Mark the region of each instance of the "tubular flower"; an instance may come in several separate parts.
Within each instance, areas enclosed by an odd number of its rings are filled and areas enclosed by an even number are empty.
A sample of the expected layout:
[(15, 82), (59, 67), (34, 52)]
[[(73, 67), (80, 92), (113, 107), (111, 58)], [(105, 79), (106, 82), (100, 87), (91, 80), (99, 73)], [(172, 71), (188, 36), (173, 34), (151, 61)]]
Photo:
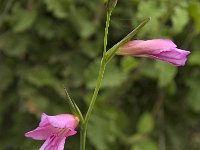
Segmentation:
[(121, 47), (119, 49), (117, 52), (118, 55), (128, 55), (142, 57), (146, 57), (158, 59), (172, 64), (178, 66), (184, 66), (187, 59), (187, 55), (191, 52), (184, 50), (178, 49), (176, 45), (170, 40), (166, 39), (155, 39), (151, 40), (133, 40), (128, 42)]
[(34, 130), (30, 131), (25, 134), (26, 137), (31, 138), (37, 140), (46, 140), (39, 150), (63, 150), (66, 138), (75, 134), (76, 134), (76, 131), (74, 130), (77, 126), (79, 121), (78, 118), (70, 114), (62, 114), (54, 116), (49, 116), (44, 113), (43, 113), (41, 117), (41, 122), (39, 123), (39, 127), (38, 127)]

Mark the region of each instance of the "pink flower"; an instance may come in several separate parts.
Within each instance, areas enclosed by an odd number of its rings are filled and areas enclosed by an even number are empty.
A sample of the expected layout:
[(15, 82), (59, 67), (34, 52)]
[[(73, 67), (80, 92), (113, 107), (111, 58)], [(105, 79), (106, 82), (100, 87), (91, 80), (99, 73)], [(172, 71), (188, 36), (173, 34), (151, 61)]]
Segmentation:
[(25, 134), (25, 136), (36, 140), (46, 140), (42, 146), (39, 150), (63, 150), (66, 138), (75, 134), (76, 134), (76, 131), (74, 130), (77, 126), (79, 121), (78, 118), (70, 114), (62, 114), (54, 116), (49, 116), (44, 113), (43, 113), (41, 117), (41, 122), (39, 123), (39, 127), (38, 127), (34, 130), (30, 131)]
[(171, 40), (163, 39), (154, 39), (152, 40), (136, 40), (130, 41), (125, 44), (121, 47), (119, 49), (117, 52), (117, 54), (122, 55), (128, 55), (142, 57), (148, 57), (157, 59), (168, 62), (177, 66), (184, 66), (187, 58), (185, 57), (191, 52), (175, 48), (177, 47)]

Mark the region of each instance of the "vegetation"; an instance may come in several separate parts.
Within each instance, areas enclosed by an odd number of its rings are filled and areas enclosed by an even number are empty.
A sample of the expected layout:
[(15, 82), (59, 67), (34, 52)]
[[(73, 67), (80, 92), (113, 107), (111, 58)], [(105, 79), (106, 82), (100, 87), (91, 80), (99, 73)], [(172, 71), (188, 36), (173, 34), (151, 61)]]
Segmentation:
[[(110, 48), (127, 34), (143, 20), (148, 17), (153, 18), (137, 36), (137, 39), (168, 38), (173, 40), (179, 48), (191, 51), (186, 66), (177, 68), (169, 64), (154, 60), (128, 57), (116, 57), (108, 64), (101, 89), (94, 112), (89, 123), (87, 150), (186, 150), (200, 150), (200, 144), (200, 62), (200, 53), (199, 49), (200, 31), (200, 0), (183, 0), (179, 1), (167, 0), (120, 0), (114, 11), (113, 10), (108, 38), (108, 48)], [(70, 112), (66, 100), (63, 84), (67, 86), (72, 97), (84, 113), (86, 112), (95, 84), (103, 48), (103, 41), (106, 13), (103, 0), (30, 0), (0, 0), (0, 7), (0, 131), (0, 150), (37, 150), (42, 143), (25, 138), (24, 133), (35, 128), (39, 122), (41, 113), (45, 112), (49, 115), (53, 115)], [(66, 141), (65, 150), (79, 150), (79, 134)]]

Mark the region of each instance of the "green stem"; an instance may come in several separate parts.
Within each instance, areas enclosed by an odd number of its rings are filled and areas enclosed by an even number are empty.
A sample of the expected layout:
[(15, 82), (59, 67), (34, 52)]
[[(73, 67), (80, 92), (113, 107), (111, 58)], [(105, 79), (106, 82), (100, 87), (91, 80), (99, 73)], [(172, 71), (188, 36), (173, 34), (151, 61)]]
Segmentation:
[(87, 125), (90, 118), (91, 113), (94, 107), (98, 93), (102, 82), (103, 76), (105, 69), (106, 65), (105, 60), (107, 59), (103, 58), (101, 62), (101, 64), (98, 77), (97, 82), (94, 93), (93, 94), (91, 102), (88, 110), (86, 114), (85, 121), (85, 128), (87, 128)]
[(87, 112), (86, 115), (85, 119), (84, 124), (80, 131), (81, 133), (81, 139), (80, 150), (85, 150), (85, 146), (87, 130), (88, 123), (91, 115), (91, 113), (94, 107), (98, 93), (101, 85), (105, 69), (106, 65), (105, 58), (104, 56), (102, 59), (100, 68), (98, 77), (97, 82), (94, 93), (93, 94), (91, 102)]
[(85, 150), (86, 136), (86, 130), (83, 128), (81, 128), (80, 133), (80, 150)]
[(98, 76), (96, 85), (90, 104), (88, 110), (86, 114), (84, 123), (80, 131), (81, 133), (80, 141), (81, 140), (80, 146), (80, 150), (85, 150), (87, 129), (88, 123), (93, 109), (97, 98), (98, 94), (102, 81), (106, 65), (106, 60), (107, 54), (106, 56), (107, 43), (107, 39), (109, 24), (111, 15), (111, 11), (107, 11), (107, 15), (105, 31), (104, 40), (104, 45), (103, 58), (102, 58), (100, 67)]
[(104, 49), (103, 56), (107, 55), (106, 54), (107, 46), (107, 39), (109, 24), (111, 15), (111, 11), (107, 11), (107, 15), (106, 24), (104, 38)]
[(105, 30), (104, 41), (104, 45), (103, 58), (102, 58), (100, 67), (98, 76), (96, 85), (91, 101), (87, 112), (85, 118), (83, 122), (85, 122), (80, 126), (82, 126), (80, 131), (81, 133), (80, 141), (81, 140), (80, 146), (80, 150), (85, 150), (86, 142), (86, 138), (88, 123), (93, 109), (97, 98), (98, 94), (102, 81), (106, 65), (112, 58), (115, 54), (118, 48), (126, 42), (136, 34), (150, 19), (150, 18), (147, 19), (143, 22), (135, 29), (130, 33), (127, 36), (114, 46), (107, 52), (106, 53), (107, 45), (107, 39), (109, 24), (110, 19), (111, 15), (111, 13), (109, 10), (107, 13), (107, 17)]

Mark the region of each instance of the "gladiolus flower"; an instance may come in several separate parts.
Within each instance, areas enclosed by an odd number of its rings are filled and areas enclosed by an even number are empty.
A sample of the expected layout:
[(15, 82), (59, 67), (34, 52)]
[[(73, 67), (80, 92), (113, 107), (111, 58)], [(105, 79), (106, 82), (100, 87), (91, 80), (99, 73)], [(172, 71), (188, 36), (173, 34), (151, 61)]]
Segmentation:
[(171, 40), (165, 39), (155, 39), (151, 40), (136, 40), (130, 41), (125, 44), (121, 47), (119, 49), (117, 52), (118, 55), (128, 55), (142, 57), (146, 57), (158, 59), (172, 64), (178, 66), (184, 66), (187, 59), (187, 55), (191, 52), (184, 50), (182, 50), (175, 47), (177, 47)]
[(30, 131), (25, 134), (26, 137), (31, 138), (37, 140), (46, 140), (39, 150), (63, 150), (66, 138), (75, 134), (76, 134), (76, 131), (74, 130), (77, 126), (79, 121), (78, 118), (70, 114), (62, 114), (54, 116), (49, 116), (44, 113), (43, 113), (41, 117), (41, 122), (39, 123), (39, 127), (38, 127), (34, 130)]

